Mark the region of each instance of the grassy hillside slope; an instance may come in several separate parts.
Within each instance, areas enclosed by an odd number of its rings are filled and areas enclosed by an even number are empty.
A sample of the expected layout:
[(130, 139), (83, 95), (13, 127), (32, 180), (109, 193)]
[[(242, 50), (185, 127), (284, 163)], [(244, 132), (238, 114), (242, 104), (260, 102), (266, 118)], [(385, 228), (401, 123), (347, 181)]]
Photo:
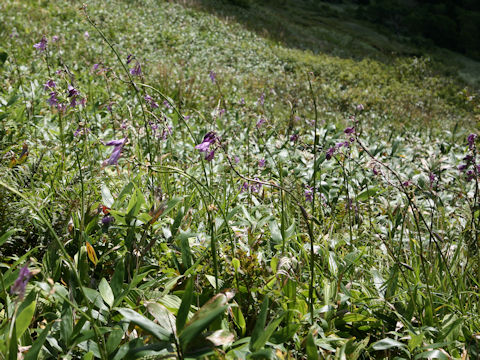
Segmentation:
[[(478, 358), (479, 351), (480, 181), (477, 129), (480, 111), (479, 93), (432, 57), (412, 56), (411, 44), (394, 43), (365, 24), (334, 21), (307, 8), (273, 11), (266, 5), (243, 10), (223, 5), (211, 13), (214, 2), (110, 0), (81, 3), (68, 1), (7, 0), (0, 3), (0, 205), (0, 355), (11, 360), (21, 353), (28, 358), (120, 358), (335, 359)], [(285, 34), (271, 34), (284, 25)]]

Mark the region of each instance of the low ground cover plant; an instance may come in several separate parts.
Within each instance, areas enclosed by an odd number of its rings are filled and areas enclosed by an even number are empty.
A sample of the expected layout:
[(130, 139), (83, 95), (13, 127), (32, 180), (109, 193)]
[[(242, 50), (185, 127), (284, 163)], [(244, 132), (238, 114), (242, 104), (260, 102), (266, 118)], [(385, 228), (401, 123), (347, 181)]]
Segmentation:
[(170, 2), (90, 1), (85, 4), (9, 0), (1, 4), (0, 103), (0, 359), (50, 359), (226, 358), (231, 359), (473, 359), (479, 357), (479, 186), (480, 164), (476, 126), (480, 109), (477, 92), (438, 71), (438, 65), (427, 58), (399, 58), (388, 64), (369, 59), (358, 61), (284, 47), (206, 13)]

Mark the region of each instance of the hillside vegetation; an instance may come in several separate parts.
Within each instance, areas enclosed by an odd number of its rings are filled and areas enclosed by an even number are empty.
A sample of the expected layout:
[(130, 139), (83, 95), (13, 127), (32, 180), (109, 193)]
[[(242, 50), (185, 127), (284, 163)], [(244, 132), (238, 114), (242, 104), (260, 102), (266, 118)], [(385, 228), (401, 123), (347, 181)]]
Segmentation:
[(6, 0), (0, 4), (0, 272), (0, 359), (124, 359), (154, 358), (269, 359), (474, 359), (479, 357), (479, 187), (480, 165), (477, 152), (480, 105), (475, 79), (478, 62), (464, 58), (464, 66), (452, 66), (459, 55), (432, 48), (430, 52), (354, 18), (336, 16), (346, 9), (336, 5), (294, 7), (287, 0), (284, 7), (253, 3), (248, 8), (214, 1), (90, 0), (84, 4), (70, 1)]

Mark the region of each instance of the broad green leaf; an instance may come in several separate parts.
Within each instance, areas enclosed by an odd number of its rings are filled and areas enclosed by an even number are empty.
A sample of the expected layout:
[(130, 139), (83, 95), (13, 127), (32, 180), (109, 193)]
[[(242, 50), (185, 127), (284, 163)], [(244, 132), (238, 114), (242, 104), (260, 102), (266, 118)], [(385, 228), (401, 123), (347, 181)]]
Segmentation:
[(219, 316), (223, 314), (228, 307), (227, 302), (234, 295), (230, 293), (219, 293), (210, 300), (196, 312), (190, 321), (180, 333), (179, 336), (180, 343), (183, 349), (187, 348), (188, 343), (205, 329)]
[(39, 354), (47, 337), (54, 322), (51, 322), (46, 326), (40, 334), (32, 345), (32, 346), (25, 355), (24, 360), (35, 360), (39, 358)]
[(84, 355), (82, 359), (85, 360), (92, 360), (94, 357), (94, 353), (91, 351), (90, 351)]
[(307, 360), (318, 360), (319, 358), (318, 350), (316, 345), (311, 331), (310, 331), (307, 336), (306, 341), (306, 350)]
[(110, 191), (106, 185), (102, 184), (101, 189), (102, 202), (105, 207), (111, 208), (114, 203), (114, 199)]
[(36, 305), (36, 301), (31, 301), (19, 314), (16, 319), (15, 326), (16, 324), (16, 331), (17, 339), (21, 337), (31, 323), (35, 311)]
[(243, 314), (239, 306), (234, 306), (231, 308), (233, 315), (233, 319), (236, 325), (240, 328), (241, 332), (241, 335), (244, 336), (246, 331), (246, 322)]
[(0, 236), (0, 246), (2, 246), (10, 237), (11, 236), (15, 233), (19, 231), (24, 231), (20, 229), (13, 229), (6, 232)]
[(267, 315), (268, 313), (269, 299), (266, 295), (262, 304), (261, 309), (256, 321), (255, 326), (252, 333), (249, 346), (250, 351), (255, 351), (254, 345), (257, 341), (261, 335), (261, 334), (264, 330), (266, 322)]
[(183, 295), (182, 301), (179, 309), (177, 314), (176, 323), (176, 328), (178, 332), (182, 331), (188, 318), (189, 313), (191, 304), (193, 300), (193, 280), (191, 277), (187, 282)]
[(415, 360), (420, 359), (434, 359), (447, 360), (452, 359), (443, 352), (441, 350), (435, 349), (436, 350), (427, 351), (419, 354), (414, 357)]
[(169, 341), (171, 337), (172, 333), (166, 330), (157, 324), (142, 315), (131, 309), (127, 308), (115, 308), (115, 310), (119, 312), (124, 318), (125, 320), (133, 323), (154, 336), (158, 339), (164, 341)]
[(60, 326), (60, 334), (62, 339), (67, 346), (69, 345), (71, 336), (73, 332), (73, 314), (72, 309), (70, 305), (67, 301), (64, 301), (62, 305), (61, 319)]
[(363, 191), (359, 194), (357, 195), (356, 200), (359, 201), (365, 201), (369, 198), (373, 196), (379, 191), (378, 188), (370, 188), (368, 189)]
[(399, 342), (393, 339), (388, 338), (384, 338), (384, 339), (378, 341), (373, 344), (372, 343), (372, 348), (377, 351), (390, 349), (393, 348), (397, 348), (409, 353), (407, 349), (406, 348), (405, 344)]
[(124, 263), (124, 259), (122, 256), (117, 262), (115, 267), (115, 271), (111, 281), (111, 288), (113, 293), (115, 297), (119, 296), (122, 291), (122, 288), (124, 280), (124, 276), (125, 268)]
[(147, 309), (152, 316), (154, 316), (160, 326), (173, 333), (176, 333), (176, 321), (175, 317), (166, 307), (161, 304), (153, 302), (148, 302), (144, 305), (146, 305)]
[(110, 308), (113, 306), (114, 300), (114, 295), (112, 290), (105, 278), (102, 278), (99, 284), (99, 290), (100, 294), (104, 301), (108, 304)]
[(16, 325), (17, 321), (13, 326), (12, 336), (11, 336), (8, 348), (8, 355), (7, 359), (10, 360), (17, 360), (18, 343), (17, 340), (18, 339), (16, 329)]
[(267, 327), (260, 335), (253, 345), (254, 350), (258, 350), (262, 348), (270, 338), (273, 333), (277, 328), (280, 324), (284, 317), (285, 313), (282, 313), (278, 318), (271, 322), (269, 324)]
[(106, 343), (106, 347), (108, 354), (111, 354), (115, 352), (118, 348), (118, 347), (122, 340), (124, 333), (125, 333), (123, 329), (119, 328), (114, 328), (108, 335), (107, 341)]
[(248, 355), (247, 358), (248, 359), (268, 360), (274, 360), (278, 358), (275, 356), (275, 352), (271, 349), (262, 349)]

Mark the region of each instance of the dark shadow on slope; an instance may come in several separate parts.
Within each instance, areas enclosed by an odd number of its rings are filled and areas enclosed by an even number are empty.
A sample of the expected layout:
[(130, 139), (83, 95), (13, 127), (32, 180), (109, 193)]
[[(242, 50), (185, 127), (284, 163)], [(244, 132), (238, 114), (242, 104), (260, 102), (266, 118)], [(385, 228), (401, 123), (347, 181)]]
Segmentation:
[(316, 54), (322, 53), (339, 57), (360, 60), (367, 58), (388, 63), (400, 56), (417, 57), (428, 56), (443, 64), (442, 71), (449, 75), (456, 75), (466, 83), (478, 87), (480, 83), (480, 62), (471, 59), (451, 51), (435, 47), (431, 41), (418, 38), (414, 40), (398, 35), (381, 26), (355, 19), (354, 13), (358, 10), (354, 3), (327, 3), (322, 1), (308, 0), (278, 0), (264, 1), (235, 0), (239, 2), (250, 2), (251, 6), (245, 7), (231, 4), (224, 0), (176, 0), (181, 4), (211, 13), (221, 18), (240, 23), (250, 30), (255, 32), (261, 36), (280, 43), (286, 47), (304, 50), (309, 50)]

